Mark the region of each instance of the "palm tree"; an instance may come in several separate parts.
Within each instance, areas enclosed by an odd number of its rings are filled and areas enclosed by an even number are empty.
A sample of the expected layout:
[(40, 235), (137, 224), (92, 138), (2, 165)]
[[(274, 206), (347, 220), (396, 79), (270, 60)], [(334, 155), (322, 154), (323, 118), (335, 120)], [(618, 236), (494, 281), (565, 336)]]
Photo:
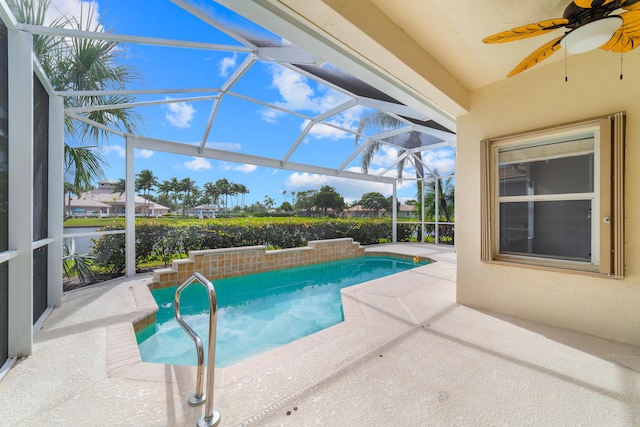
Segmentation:
[(117, 216), (116, 207), (116, 203), (118, 199), (118, 197), (116, 196), (112, 196), (110, 199), (112, 207), (113, 207), (113, 215), (114, 217)]
[(249, 193), (249, 191), (247, 187), (245, 185), (241, 184), (236, 184), (238, 193), (242, 195), (242, 207), (244, 210), (245, 206), (245, 195)]
[(275, 204), (275, 200), (268, 195), (265, 195), (264, 204), (268, 212), (272, 209)]
[(170, 180), (166, 180), (162, 182), (157, 184), (157, 186), (158, 194), (167, 198), (169, 197), (169, 195), (173, 190), (172, 182)]
[[(118, 43), (109, 41), (39, 35), (34, 38), (34, 52), (55, 90), (88, 90), (121, 89), (136, 79), (136, 74), (131, 68), (116, 64)], [(72, 147), (65, 141), (65, 163), (68, 171), (75, 171), (75, 177), (66, 180), (74, 185), (91, 186), (93, 180), (101, 176), (104, 163), (98, 152), (89, 149), (83, 150), (77, 149), (90, 147)], [(141, 120), (141, 116), (131, 109), (116, 109), (81, 113), (86, 117), (99, 123), (133, 133), (137, 130), (137, 123)], [(19, 22), (43, 26), (46, 12), (52, 0), (8, 0), (14, 15)], [(67, 138), (84, 145), (87, 141), (97, 143), (102, 137), (107, 138), (109, 133), (100, 128), (67, 117), (65, 121)], [(55, 21), (51, 26), (68, 28), (84, 31), (104, 31), (101, 16), (94, 28), (90, 25), (95, 13), (95, 6), (91, 5), (87, 8), (83, 7), (79, 18), (65, 18)], [(65, 108), (102, 104), (118, 104), (135, 99), (130, 96), (114, 95), (116, 96), (90, 96), (64, 97)]]
[[(126, 183), (125, 179), (121, 178), (114, 184), (112, 194), (118, 193), (120, 197), (126, 190)], [(116, 205), (117, 198), (112, 198), (112, 199), (114, 215), (115, 217), (117, 213), (116, 210), (117, 206)]]
[[(54, 66), (49, 77), (56, 90), (94, 90), (123, 89), (138, 79), (138, 75), (131, 67), (118, 64), (118, 43), (109, 41), (84, 38), (61, 38), (59, 53), (54, 59)], [(142, 117), (132, 109), (95, 110), (82, 115), (104, 125), (122, 130), (128, 133), (136, 133)], [(119, 95), (101, 96), (82, 96), (65, 98), (65, 107), (83, 107), (98, 105), (120, 104), (133, 101), (134, 97), (127, 95)], [(102, 129), (86, 123), (69, 119), (66, 123), (68, 133), (80, 138), (81, 141), (87, 140), (97, 141), (102, 137), (107, 138), (110, 134)], [(91, 26), (95, 12), (95, 5), (89, 5), (85, 16), (83, 8), (79, 18), (72, 17), (66, 20), (66, 26), (80, 31), (99, 32), (103, 30), (104, 25), (100, 16), (95, 27)], [(29, 0), (42, 2), (47, 0)]]
[(138, 191), (142, 190), (145, 201), (145, 205), (146, 215), (149, 216), (148, 199), (150, 190), (157, 185), (157, 178), (150, 169), (145, 169), (136, 175), (136, 183), (135, 181), (136, 190)]
[(192, 207), (193, 197), (194, 190), (196, 189), (195, 182), (191, 178), (187, 177), (179, 181), (179, 187), (180, 191), (185, 193), (183, 204), (183, 216), (185, 215), (188, 208)]
[[(362, 132), (369, 128), (390, 130), (395, 129), (405, 124), (403, 121), (379, 111), (376, 111), (369, 114), (365, 114), (359, 121), (358, 130), (355, 140), (357, 146)], [(415, 151), (412, 155), (404, 157), (402, 161), (398, 162), (397, 167), (398, 177), (401, 178), (406, 163), (412, 160), (416, 172), (416, 176), (419, 192), (421, 188), (421, 180), (425, 177), (421, 153), (420, 151)], [(361, 168), (366, 174), (374, 156), (378, 151), (382, 144), (382, 140), (375, 140), (364, 148), (361, 157)], [(421, 147), (421, 134), (416, 131), (410, 131), (407, 140), (402, 144), (405, 148), (398, 150), (398, 157), (403, 156), (407, 151)], [(422, 241), (422, 236), (421, 227), (418, 230), (418, 241)], [(397, 140), (400, 136), (395, 136), (390, 139)]]
[(114, 185), (112, 193), (114, 193), (118, 192), (120, 196), (126, 191), (126, 183), (125, 179), (121, 178), (114, 184)]
[[(365, 114), (359, 121), (355, 142), (357, 146), (360, 139), (360, 135), (367, 129), (371, 128), (388, 130), (398, 128), (406, 123), (396, 118), (379, 111), (376, 111), (369, 114)], [(413, 163), (416, 171), (416, 178), (420, 179), (424, 177), (424, 168), (420, 151), (416, 151), (410, 156), (406, 156), (403, 161), (399, 162), (397, 166), (398, 173), (398, 177), (401, 178), (405, 163), (413, 159)], [(366, 146), (361, 155), (361, 167), (363, 172), (367, 173), (372, 160), (374, 156), (379, 150), (383, 142), (380, 140), (376, 140)], [(421, 147), (421, 134), (416, 131), (410, 131), (407, 141), (403, 144), (405, 148), (399, 150), (398, 157), (401, 157), (407, 151)], [(398, 136), (393, 137), (397, 141)]]
[(242, 191), (244, 186), (241, 184), (235, 183), (231, 183), (230, 186), (231, 196), (235, 196), (236, 200), (235, 205), (237, 206), (239, 205), (238, 200), (238, 198)]
[[(435, 206), (437, 202), (440, 205), (438, 210), (439, 216), (444, 215), (446, 222), (451, 222), (450, 211), (453, 206), (454, 198), (454, 189), (451, 178), (445, 179), (439, 177), (437, 170), (434, 170), (432, 176), (434, 180), (428, 183), (425, 189), (425, 213), (431, 217), (435, 218)], [(438, 199), (436, 202), (436, 184), (437, 188)]]
[(72, 236), (71, 238), (65, 238), (63, 242), (63, 274), (66, 278), (77, 276), (81, 284), (84, 284), (96, 281), (97, 276), (91, 267), (96, 257), (85, 254), (77, 254), (75, 247), (75, 240)]
[(218, 187), (214, 183), (208, 182), (203, 185), (203, 190), (204, 196), (208, 199), (207, 202), (208, 204), (217, 205), (220, 195)]
[(75, 194), (79, 197), (81, 193), (92, 188), (92, 182), (103, 177), (102, 167), (105, 163), (103, 159), (99, 155), (92, 147), (72, 147), (65, 143), (64, 150), (65, 155), (64, 176), (65, 193), (69, 193), (68, 200), (69, 204), (65, 221), (71, 214), (70, 204), (71, 200), (71, 193)]
[(215, 185), (217, 188), (220, 195), (224, 195), (225, 196), (224, 203), (224, 214), (226, 214), (227, 208), (227, 196), (231, 194), (231, 185), (227, 179), (223, 178), (216, 181)]
[(173, 192), (174, 210), (177, 214), (178, 209), (178, 205), (177, 204), (178, 200), (181, 190), (180, 183), (177, 179), (176, 177), (172, 177), (169, 182), (170, 182), (171, 189)]
[(84, 192), (90, 190), (90, 188), (81, 187), (79, 186), (75, 186), (69, 182), (64, 181), (64, 191), (66, 195), (67, 201), (67, 205), (65, 211), (65, 220), (72, 216), (71, 199), (74, 194), (79, 199)]

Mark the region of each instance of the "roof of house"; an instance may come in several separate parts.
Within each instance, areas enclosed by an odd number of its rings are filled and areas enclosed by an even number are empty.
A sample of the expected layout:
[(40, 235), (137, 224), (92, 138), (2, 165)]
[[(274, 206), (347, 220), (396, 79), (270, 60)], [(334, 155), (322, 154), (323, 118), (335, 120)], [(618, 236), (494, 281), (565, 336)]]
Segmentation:
[[(110, 186), (107, 181), (102, 181), (99, 183), (108, 183), (106, 185), (81, 194), (79, 198), (76, 196), (71, 196), (71, 206), (100, 207), (110, 207), (116, 204), (120, 205), (125, 204), (126, 198), (126, 192), (113, 192), (113, 186)], [(148, 206), (155, 210), (169, 210), (169, 208), (158, 203), (148, 200), (141, 196), (135, 194), (134, 199), (136, 206)], [(65, 198), (65, 203), (68, 203), (68, 198)]]

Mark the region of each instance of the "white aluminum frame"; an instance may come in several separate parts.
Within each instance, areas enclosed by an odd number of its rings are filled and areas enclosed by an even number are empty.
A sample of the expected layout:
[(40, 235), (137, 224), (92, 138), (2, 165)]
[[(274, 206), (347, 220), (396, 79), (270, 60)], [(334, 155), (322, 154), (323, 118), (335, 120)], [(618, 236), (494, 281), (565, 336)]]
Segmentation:
[[(174, 4), (241, 43), (237, 46), (110, 33), (98, 33), (14, 23), (20, 31), (51, 36), (89, 38), (120, 42), (193, 49), (201, 49), (245, 53), (249, 54), (220, 88), (186, 88), (119, 91), (62, 91), (55, 94), (61, 97), (126, 94), (164, 95), (174, 93), (203, 93), (208, 95), (141, 101), (128, 104), (65, 109), (65, 115), (126, 138), (126, 180), (127, 184), (126, 219), (127, 276), (135, 275), (134, 214), (134, 191), (135, 171), (133, 149), (140, 148), (213, 159), (367, 181), (393, 184), (393, 198), (397, 201), (397, 178), (385, 175), (404, 159), (418, 151), (426, 151), (447, 146), (455, 147), (456, 139), (455, 134), (412, 123), (403, 117), (420, 120), (433, 119), (455, 132), (455, 121), (451, 115), (443, 113), (441, 109), (397, 82), (387, 80), (363, 64), (352, 64), (348, 69), (357, 71), (371, 82), (378, 83), (406, 105), (357, 96), (329, 82), (322, 83), (349, 96), (347, 101), (312, 117), (233, 92), (234, 84), (258, 61), (271, 61), (316, 80), (316, 76), (294, 66), (293, 64), (321, 64), (320, 59), (297, 46), (258, 47), (243, 37), (231, 31), (196, 7), (181, 0), (171, 0)], [(282, 158), (270, 158), (235, 152), (208, 148), (206, 144), (213, 127), (218, 110), (226, 95), (236, 97), (307, 120), (306, 125)], [(120, 130), (99, 124), (81, 115), (86, 112), (103, 109), (132, 108), (176, 102), (193, 102), (214, 100), (199, 146), (126, 134)], [(312, 128), (319, 123), (356, 135), (364, 141), (335, 169), (289, 161)], [(413, 131), (435, 136), (441, 142), (408, 151), (381, 173), (372, 175), (345, 170), (349, 164), (370, 144), (377, 141), (399, 148), (392, 139), (403, 133)], [(406, 123), (404, 127), (367, 136), (330, 122), (331, 117), (355, 106), (378, 109)], [(224, 0), (220, 3), (233, 10), (239, 9), (251, 20), (257, 12), (269, 11), (268, 18), (255, 21), (269, 29), (275, 21), (280, 25), (278, 33), (295, 34), (296, 39), (307, 40), (318, 35), (309, 30), (297, 28), (293, 20), (273, 11), (268, 1), (255, 1), (245, 5), (231, 4)], [(56, 256), (61, 255), (62, 232), (52, 229), (49, 236), (54, 239)], [(55, 143), (50, 154), (53, 159), (61, 159), (59, 148)], [(392, 240), (396, 241), (397, 211), (394, 204), (393, 215), (394, 231)], [(322, 51), (338, 47), (324, 38)], [(50, 166), (52, 174), (59, 175), (60, 167), (54, 161)], [(50, 220), (58, 222), (61, 213), (53, 208)], [(52, 104), (52, 112), (59, 121), (58, 104)], [(59, 299), (53, 292), (50, 304), (59, 304)], [(58, 139), (63, 130), (52, 129)], [(52, 192), (57, 183), (50, 178)], [(61, 267), (52, 265), (52, 271), (58, 272)], [(308, 46), (318, 44), (318, 40)]]

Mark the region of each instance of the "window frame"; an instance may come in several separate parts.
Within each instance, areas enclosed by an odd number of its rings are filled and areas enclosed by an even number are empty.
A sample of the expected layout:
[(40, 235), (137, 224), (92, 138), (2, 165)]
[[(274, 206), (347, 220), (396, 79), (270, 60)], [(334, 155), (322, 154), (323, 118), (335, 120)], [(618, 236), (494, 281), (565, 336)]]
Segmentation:
[[(623, 277), (624, 269), (624, 207), (623, 203), (624, 187), (624, 135), (625, 117), (624, 113), (617, 113), (613, 115), (549, 128), (484, 140), (482, 144), (481, 232), (482, 236), (481, 260), (485, 262), (504, 263), (528, 267), (556, 269), (607, 275), (615, 277)], [(519, 201), (572, 200), (591, 200), (591, 261), (576, 261), (552, 257), (500, 252), (501, 225), (500, 220), (500, 203)], [(583, 193), (551, 195), (501, 196), (499, 190), (500, 181), (499, 172), (499, 157), (501, 148), (511, 147), (515, 150), (534, 147), (544, 143), (559, 143), (576, 139), (593, 137), (594, 171), (593, 193)]]

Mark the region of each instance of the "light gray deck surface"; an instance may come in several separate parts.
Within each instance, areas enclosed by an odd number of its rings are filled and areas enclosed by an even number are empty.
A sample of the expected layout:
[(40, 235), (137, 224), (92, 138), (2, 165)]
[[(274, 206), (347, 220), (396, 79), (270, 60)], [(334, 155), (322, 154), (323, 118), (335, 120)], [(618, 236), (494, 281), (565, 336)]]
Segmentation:
[[(455, 303), (456, 257), (451, 248), (412, 244), (390, 244), (367, 248), (434, 258), (437, 263), (360, 285), (344, 293), (351, 312), (345, 326), (330, 328), (303, 342), (253, 361), (255, 368), (221, 370), (215, 395), (215, 406), (222, 416), (221, 426), (249, 425), (262, 426), (530, 426), (640, 426), (640, 349), (565, 330), (461, 306)], [(76, 426), (85, 425), (192, 426), (204, 408), (188, 408), (185, 400), (193, 391), (193, 369), (140, 363), (119, 370), (109, 363), (112, 328), (137, 309), (130, 285), (149, 280), (150, 274), (132, 279), (121, 279), (66, 293), (62, 307), (53, 311), (36, 335), (33, 356), (17, 362), (0, 383), (0, 426)]]

